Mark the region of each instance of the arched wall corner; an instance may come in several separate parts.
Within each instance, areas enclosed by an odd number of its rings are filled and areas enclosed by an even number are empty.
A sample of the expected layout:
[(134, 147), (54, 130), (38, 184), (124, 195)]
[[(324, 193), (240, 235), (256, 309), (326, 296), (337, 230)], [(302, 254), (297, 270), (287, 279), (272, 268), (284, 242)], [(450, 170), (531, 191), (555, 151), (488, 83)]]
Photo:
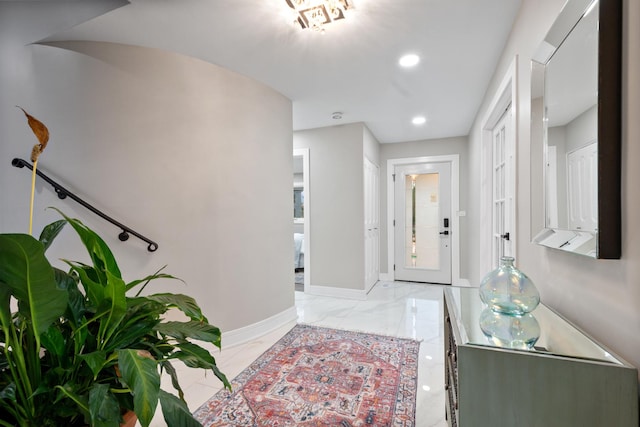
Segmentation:
[[(58, 199), (51, 188), (38, 184), (33, 232), (59, 217), (47, 206), (55, 206), (97, 231), (113, 249), (126, 281), (141, 278), (167, 264), (166, 272), (185, 280), (151, 283), (146, 292), (175, 292), (194, 296), (211, 322), (225, 331), (237, 331), (276, 318), (271, 327), (291, 316), (294, 305), (291, 234), (292, 108), (290, 100), (263, 84), (223, 68), (193, 58), (154, 49), (100, 42), (58, 42), (45, 45), (23, 45), (19, 40), (10, 46), (0, 45), (0, 55), (6, 59), (0, 67), (0, 87), (7, 88), (3, 95), (5, 105), (21, 105), (50, 128), (50, 144), (38, 163), (42, 170), (101, 210), (160, 243), (157, 252), (149, 254), (142, 243), (118, 241), (118, 230), (77, 205)], [(0, 232), (22, 232), (29, 175), (8, 165), (13, 156), (27, 158), (33, 139), (20, 111), (0, 106), (0, 158), (7, 163), (0, 171)], [(51, 259), (67, 258), (82, 260), (85, 256), (71, 231), (65, 231), (51, 250)]]

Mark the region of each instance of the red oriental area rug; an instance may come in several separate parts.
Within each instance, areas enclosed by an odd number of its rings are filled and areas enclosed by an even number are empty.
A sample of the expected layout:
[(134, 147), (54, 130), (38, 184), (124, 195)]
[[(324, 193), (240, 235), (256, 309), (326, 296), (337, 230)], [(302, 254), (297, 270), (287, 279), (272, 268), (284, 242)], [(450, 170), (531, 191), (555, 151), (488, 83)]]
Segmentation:
[(232, 381), (233, 393), (222, 389), (195, 412), (195, 417), (204, 427), (223, 426), (414, 426), (416, 398), (419, 341), (304, 325), (297, 325)]

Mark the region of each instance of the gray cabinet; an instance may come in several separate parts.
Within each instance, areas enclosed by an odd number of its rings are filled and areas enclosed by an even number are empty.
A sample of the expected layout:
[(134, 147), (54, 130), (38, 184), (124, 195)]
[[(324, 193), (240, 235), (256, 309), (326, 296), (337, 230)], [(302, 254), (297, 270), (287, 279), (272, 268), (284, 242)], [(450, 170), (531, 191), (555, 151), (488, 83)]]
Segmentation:
[(638, 378), (636, 369), (589, 337), (542, 303), (532, 312), (540, 327), (540, 337), (532, 349), (513, 349), (483, 333), (478, 322), (480, 315), (485, 307), (479, 297), (477, 288), (445, 288), (444, 296), (446, 417), (450, 426), (473, 427), (554, 427), (573, 427), (638, 426)]

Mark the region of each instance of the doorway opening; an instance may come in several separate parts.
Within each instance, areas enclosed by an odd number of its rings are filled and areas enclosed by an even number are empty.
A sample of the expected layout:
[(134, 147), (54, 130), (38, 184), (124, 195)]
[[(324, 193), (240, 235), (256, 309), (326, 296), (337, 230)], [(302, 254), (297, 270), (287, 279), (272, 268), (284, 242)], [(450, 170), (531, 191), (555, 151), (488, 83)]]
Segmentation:
[(394, 280), (402, 280), (429, 283), (460, 284), (459, 187), (459, 155), (454, 155), (396, 159), (388, 160), (387, 194), (388, 244), (388, 271)]
[(309, 149), (293, 149), (293, 199), (294, 203), (293, 222), (294, 268), (294, 290), (304, 292), (308, 290), (310, 285), (311, 270), (310, 253), (310, 215), (309, 154)]

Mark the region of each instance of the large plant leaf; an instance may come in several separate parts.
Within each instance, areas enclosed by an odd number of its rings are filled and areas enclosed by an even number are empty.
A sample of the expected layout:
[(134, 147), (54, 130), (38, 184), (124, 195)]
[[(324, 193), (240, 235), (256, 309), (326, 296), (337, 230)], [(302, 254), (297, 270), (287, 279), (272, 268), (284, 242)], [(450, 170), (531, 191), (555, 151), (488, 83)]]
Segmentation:
[(54, 273), (54, 277), (57, 284), (58, 288), (63, 289), (68, 289), (72, 288), (77, 285), (75, 278), (70, 274), (64, 271), (57, 268), (53, 267)]
[(96, 351), (86, 354), (82, 354), (78, 357), (85, 362), (90, 368), (94, 375), (94, 380), (98, 375), (102, 368), (108, 363), (106, 351)]
[(88, 399), (86, 394), (78, 394), (76, 391), (73, 383), (66, 383), (63, 385), (56, 385), (55, 388), (58, 392), (54, 405), (64, 401), (65, 399), (69, 399), (75, 403), (77, 411), (79, 411), (86, 419), (90, 419), (90, 413)]
[(177, 372), (173, 366), (169, 361), (165, 360), (160, 362), (162, 368), (170, 377), (173, 386), (176, 391), (178, 391), (180, 400), (184, 400), (184, 392), (181, 387), (179, 383)]
[(58, 220), (46, 226), (41, 233), (39, 237), (39, 241), (44, 245), (44, 249), (45, 251), (49, 248), (53, 241), (62, 230), (66, 224), (66, 220)]
[(65, 338), (62, 333), (55, 325), (51, 325), (41, 336), (41, 341), (42, 345), (48, 352), (57, 357), (65, 356), (66, 343)]
[(82, 241), (90, 256), (94, 267), (99, 276), (99, 283), (106, 284), (106, 279), (105, 270), (118, 277), (121, 277), (121, 273), (112, 252), (102, 238), (93, 231), (87, 227), (79, 220), (70, 218), (57, 209), (53, 208), (61, 214), (65, 219), (74, 229)]
[(66, 319), (70, 321), (76, 328), (82, 321), (82, 319), (86, 312), (85, 297), (79, 290), (74, 276), (55, 268), (55, 276), (59, 286), (63, 286), (67, 289), (68, 295), (68, 303), (67, 310), (65, 314)]
[(10, 339), (10, 328), (12, 327), (10, 302), (11, 296), (11, 289), (7, 285), (0, 281), (0, 325), (2, 326), (0, 338), (1, 342), (7, 343)]
[(217, 378), (222, 382), (227, 389), (231, 390), (231, 386), (226, 377), (218, 368), (214, 357), (205, 349), (195, 344), (186, 341), (177, 343), (176, 345), (180, 350), (172, 354), (172, 356), (182, 361), (187, 366), (191, 368), (199, 368), (212, 370)]
[(112, 351), (123, 348), (139, 348), (141, 342), (153, 341), (157, 339), (157, 334), (153, 329), (161, 320), (160, 316), (166, 311), (165, 307), (160, 303), (142, 297), (138, 298), (126, 298), (127, 307), (125, 317), (120, 324), (120, 326), (110, 338), (104, 349), (108, 351)]
[(160, 388), (160, 376), (157, 367), (157, 363), (146, 351), (138, 350), (125, 349), (118, 351), (118, 358), (119, 368), (122, 375), (122, 379), (131, 390), (134, 397), (134, 411), (140, 423), (144, 427), (148, 427), (156, 410)]
[(118, 402), (109, 390), (109, 386), (106, 384), (100, 384), (96, 383), (91, 388), (89, 394), (89, 409), (92, 427), (119, 427), (121, 418), (120, 414), (120, 410)]
[(154, 294), (145, 297), (148, 299), (159, 302), (168, 307), (174, 307), (180, 310), (192, 320), (208, 323), (208, 321), (202, 312), (195, 299), (186, 295), (180, 294), (163, 293), (161, 294)]
[(167, 266), (163, 266), (163, 267), (159, 269), (156, 273), (150, 275), (142, 279), (135, 280), (127, 283), (127, 291), (129, 291), (141, 284), (145, 285), (140, 289), (143, 289), (150, 281), (158, 279), (169, 279), (178, 280), (183, 282), (182, 279), (176, 277), (168, 274), (162, 273), (158, 273)]
[(143, 320), (139, 322), (130, 324), (128, 323), (123, 323), (121, 328), (109, 340), (103, 349), (107, 351), (113, 351), (124, 348), (130, 348), (135, 346), (139, 346), (140, 342), (145, 342), (149, 339), (149, 335), (154, 336), (153, 329), (157, 322), (147, 320)]
[(110, 338), (120, 326), (122, 320), (126, 314), (127, 307), (125, 291), (125, 283), (121, 278), (114, 275), (108, 270), (106, 271), (107, 281), (104, 294), (105, 298), (103, 305), (99, 309), (98, 315), (105, 314), (100, 323), (99, 330), (99, 337), (101, 341), (98, 346), (102, 349), (108, 346)]
[(83, 286), (90, 306), (95, 310), (99, 306), (101, 305), (105, 297), (104, 284), (99, 282), (99, 279), (94, 268), (78, 263), (64, 260), (72, 269), (73, 272), (78, 275), (79, 279)]
[(161, 390), (159, 395), (163, 415), (167, 426), (196, 427), (202, 427), (200, 423), (194, 419), (186, 403), (175, 396), (171, 394)]
[(172, 321), (160, 323), (156, 326), (155, 330), (164, 335), (170, 336), (179, 340), (183, 340), (190, 338), (211, 343), (220, 348), (221, 344), (221, 333), (218, 327), (204, 323), (195, 321), (181, 322)]
[[(15, 418), (19, 418), (17, 401), (16, 394), (16, 387), (15, 383), (10, 383), (4, 388), (0, 391), (0, 408), (3, 408)], [(6, 413), (5, 415), (0, 409), (0, 419), (8, 418)]]
[(215, 358), (205, 349), (197, 345), (186, 341), (176, 343), (176, 347), (180, 349), (171, 356), (182, 361), (187, 367), (194, 368), (210, 369), (217, 364), (216, 363)]
[(0, 390), (0, 400), (7, 400), (13, 402), (17, 401), (16, 400), (16, 387), (15, 383), (9, 383), (4, 389)]
[(24, 234), (1, 234), (0, 239), (0, 281), (6, 284), (18, 301), (21, 313), (29, 319), (35, 334), (36, 341), (39, 345), (39, 337), (49, 326), (53, 321), (61, 316), (66, 308), (68, 297), (66, 290), (59, 288), (55, 280), (53, 269), (44, 255), (44, 246), (31, 236)]

